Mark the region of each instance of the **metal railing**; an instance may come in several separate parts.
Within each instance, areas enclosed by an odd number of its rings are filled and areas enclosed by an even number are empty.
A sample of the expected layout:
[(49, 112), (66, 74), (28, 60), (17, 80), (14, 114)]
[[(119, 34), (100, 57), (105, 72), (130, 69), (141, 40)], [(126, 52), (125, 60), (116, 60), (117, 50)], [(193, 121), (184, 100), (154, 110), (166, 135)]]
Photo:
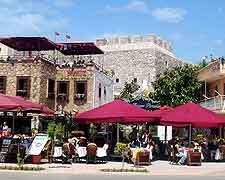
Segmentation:
[(219, 95), (221, 96), (216, 96), (209, 98), (206, 99), (199, 102), (199, 106), (200, 105), (205, 108), (213, 111), (222, 110), (224, 110), (225, 108), (225, 95)]

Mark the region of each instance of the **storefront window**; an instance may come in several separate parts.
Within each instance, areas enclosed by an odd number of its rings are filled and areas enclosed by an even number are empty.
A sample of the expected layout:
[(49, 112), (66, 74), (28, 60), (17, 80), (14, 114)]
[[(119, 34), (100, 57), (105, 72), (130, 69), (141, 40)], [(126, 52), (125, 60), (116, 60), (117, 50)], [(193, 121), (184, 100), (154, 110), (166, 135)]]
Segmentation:
[(25, 98), (28, 98), (29, 100), (30, 96), (30, 88), (31, 78), (29, 77), (17, 77), (17, 87), (16, 94), (17, 96), (21, 96)]
[(67, 81), (58, 81), (57, 84), (57, 99), (58, 103), (64, 103), (68, 102), (69, 98), (69, 82)]
[(6, 92), (6, 76), (0, 76), (0, 93), (5, 94)]
[(75, 92), (74, 96), (75, 104), (76, 104), (80, 105), (86, 103), (87, 101), (87, 81), (75, 81), (75, 88), (74, 86)]

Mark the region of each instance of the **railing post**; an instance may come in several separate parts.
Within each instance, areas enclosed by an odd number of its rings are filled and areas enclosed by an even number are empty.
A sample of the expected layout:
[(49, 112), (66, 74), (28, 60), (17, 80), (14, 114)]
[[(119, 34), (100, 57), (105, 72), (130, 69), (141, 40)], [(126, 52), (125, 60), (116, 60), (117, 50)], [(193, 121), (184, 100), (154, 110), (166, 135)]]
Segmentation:
[(221, 100), (220, 104), (220, 108), (221, 110), (223, 106), (222, 102), (223, 104), (223, 99), (221, 95), (220, 98), (220, 102)]
[(216, 97), (212, 97), (214, 98), (214, 107), (216, 111)]

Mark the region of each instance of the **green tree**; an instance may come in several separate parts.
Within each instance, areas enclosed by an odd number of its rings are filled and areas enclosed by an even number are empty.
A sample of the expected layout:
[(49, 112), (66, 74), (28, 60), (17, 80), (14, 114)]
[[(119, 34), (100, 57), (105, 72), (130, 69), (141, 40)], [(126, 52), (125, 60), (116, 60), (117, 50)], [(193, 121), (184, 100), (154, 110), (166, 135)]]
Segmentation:
[(48, 137), (52, 139), (53, 141), (55, 137), (55, 133), (56, 123), (54, 122), (50, 122), (49, 121), (47, 130), (48, 136)]
[(130, 83), (126, 82), (125, 83), (124, 87), (120, 94), (119, 99), (122, 99), (127, 101), (131, 101), (133, 99), (134, 95), (135, 92), (138, 91), (139, 87), (140, 88), (138, 84), (136, 82), (132, 81)]
[(208, 64), (207, 59), (205, 58), (203, 58), (199, 64), (200, 67), (198, 68), (203, 68), (207, 66)]
[(181, 67), (176, 67), (175, 69), (166, 72), (153, 83), (154, 91), (152, 95), (155, 100), (159, 100), (161, 104), (161, 105), (176, 106), (185, 103), (189, 101), (196, 102), (199, 100), (202, 83), (198, 81), (197, 76), (197, 71), (198, 71), (200, 67), (199, 66), (191, 65), (185, 65)]

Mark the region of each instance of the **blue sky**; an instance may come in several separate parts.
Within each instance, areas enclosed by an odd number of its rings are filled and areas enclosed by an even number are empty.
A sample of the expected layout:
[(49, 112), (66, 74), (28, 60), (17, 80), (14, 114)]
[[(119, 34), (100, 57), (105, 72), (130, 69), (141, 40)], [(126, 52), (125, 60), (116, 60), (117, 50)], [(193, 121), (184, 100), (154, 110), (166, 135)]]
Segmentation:
[(171, 42), (175, 53), (179, 57), (185, 59), (186, 61), (197, 62), (204, 56), (210, 56), (211, 53), (214, 56), (221, 56), (225, 55), (225, 0), (132, 0), (0, 0), (0, 36), (17, 36), (44, 35), (54, 40), (54, 31), (61, 32), (61, 35), (57, 40), (60, 41), (64, 40), (65, 33), (71, 36), (71, 41), (92, 41), (97, 38), (121, 35), (144, 35), (154, 33)]

